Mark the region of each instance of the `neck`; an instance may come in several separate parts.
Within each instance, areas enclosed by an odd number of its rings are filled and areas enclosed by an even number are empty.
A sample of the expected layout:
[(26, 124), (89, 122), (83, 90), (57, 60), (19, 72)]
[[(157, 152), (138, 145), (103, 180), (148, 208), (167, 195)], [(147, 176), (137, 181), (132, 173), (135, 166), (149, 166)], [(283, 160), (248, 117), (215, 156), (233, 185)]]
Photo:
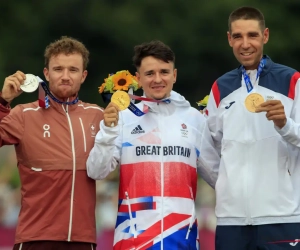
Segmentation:
[(260, 62), (262, 58), (262, 55), (259, 60), (259, 61), (254, 64), (250, 66), (244, 66), (245, 70), (253, 70), (258, 69)]
[(52, 92), (51, 92), (55, 98), (57, 98), (59, 101), (64, 102), (71, 102), (76, 99), (76, 98), (78, 94), (77, 93), (71, 96), (62, 98), (57, 96)]
[(147, 98), (152, 99), (158, 101), (165, 99), (170, 97), (170, 93), (165, 95), (163, 98), (155, 98), (150, 96), (145, 93), (144, 92), (144, 96)]

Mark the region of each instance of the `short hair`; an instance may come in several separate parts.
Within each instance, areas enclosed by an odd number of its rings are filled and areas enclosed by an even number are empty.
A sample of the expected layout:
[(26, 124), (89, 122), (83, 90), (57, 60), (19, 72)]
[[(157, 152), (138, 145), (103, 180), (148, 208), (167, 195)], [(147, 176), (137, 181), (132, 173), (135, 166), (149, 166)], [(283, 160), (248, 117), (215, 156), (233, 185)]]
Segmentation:
[(175, 55), (174, 53), (169, 46), (158, 40), (154, 40), (149, 42), (143, 43), (134, 47), (134, 51), (133, 62), (134, 66), (138, 69), (141, 65), (142, 60), (146, 57), (151, 56), (155, 58), (163, 61), (167, 63), (172, 62), (175, 64)]
[(56, 56), (62, 53), (66, 55), (77, 53), (81, 54), (83, 59), (83, 69), (85, 70), (87, 67), (89, 60), (89, 52), (83, 43), (74, 38), (66, 36), (62, 36), (60, 39), (53, 42), (49, 44), (46, 48), (44, 53), (45, 63), (45, 67), (48, 68), (50, 59), (52, 56)]
[(249, 7), (240, 7), (232, 12), (229, 17), (228, 22), (228, 27), (230, 34), (231, 32), (231, 23), (237, 20), (257, 20), (259, 23), (260, 27), (262, 31), (265, 29), (265, 21), (263, 13), (258, 9), (257, 8)]

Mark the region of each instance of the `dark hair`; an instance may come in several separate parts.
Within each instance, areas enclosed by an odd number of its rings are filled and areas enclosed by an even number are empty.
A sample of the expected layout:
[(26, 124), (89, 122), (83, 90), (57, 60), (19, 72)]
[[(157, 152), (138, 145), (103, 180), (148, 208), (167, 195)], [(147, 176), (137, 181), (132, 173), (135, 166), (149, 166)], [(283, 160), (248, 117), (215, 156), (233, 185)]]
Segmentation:
[(175, 65), (175, 55), (171, 48), (162, 42), (158, 40), (153, 41), (134, 46), (134, 51), (133, 62), (134, 66), (138, 69), (141, 65), (141, 61), (146, 57), (151, 56), (157, 59), (159, 59), (167, 63), (172, 61)]
[(44, 53), (45, 63), (45, 67), (48, 68), (49, 66), (49, 61), (52, 56), (56, 56), (62, 53), (67, 55), (75, 53), (78, 53), (82, 55), (83, 59), (83, 69), (85, 70), (87, 67), (89, 60), (89, 52), (83, 43), (73, 38), (65, 36), (62, 36), (60, 39), (53, 42), (49, 44), (46, 48)]
[(237, 20), (257, 20), (259, 23), (260, 27), (262, 31), (265, 29), (265, 21), (263, 13), (258, 9), (257, 8), (249, 7), (240, 7), (232, 12), (229, 17), (228, 22), (228, 27), (230, 34), (231, 32), (231, 23)]

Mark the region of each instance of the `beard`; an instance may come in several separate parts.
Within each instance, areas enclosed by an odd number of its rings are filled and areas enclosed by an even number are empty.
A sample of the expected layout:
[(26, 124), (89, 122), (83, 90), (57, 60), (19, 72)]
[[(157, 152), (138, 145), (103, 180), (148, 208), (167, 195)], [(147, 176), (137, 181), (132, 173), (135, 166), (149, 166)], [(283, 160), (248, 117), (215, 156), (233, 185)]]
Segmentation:
[(58, 88), (54, 89), (51, 91), (53, 95), (57, 98), (62, 101), (67, 101), (67, 99), (71, 99), (71, 100), (75, 98), (78, 94), (80, 88), (73, 89), (71, 86), (63, 87), (59, 86)]

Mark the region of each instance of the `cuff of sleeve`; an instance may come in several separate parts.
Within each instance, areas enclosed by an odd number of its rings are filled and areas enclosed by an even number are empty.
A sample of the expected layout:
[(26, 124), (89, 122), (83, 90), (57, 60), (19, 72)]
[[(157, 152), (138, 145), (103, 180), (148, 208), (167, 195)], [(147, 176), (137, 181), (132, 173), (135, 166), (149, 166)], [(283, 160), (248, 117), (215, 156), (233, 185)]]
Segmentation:
[(291, 118), (287, 118), (287, 122), (286, 122), (285, 126), (280, 129), (279, 127), (275, 126), (276, 131), (282, 136), (284, 136), (288, 134), (291, 129), (292, 125), (292, 121)]
[(100, 125), (100, 130), (103, 129), (101, 130), (106, 131), (104, 132), (109, 134), (113, 133), (114, 134), (119, 131), (119, 124), (117, 124), (117, 125), (113, 127), (109, 127), (104, 124), (104, 120), (101, 120)]
[(2, 106), (7, 108), (8, 106), (9, 108), (9, 102), (8, 102), (2, 98), (1, 93), (0, 91), (0, 105), (2, 105)]

